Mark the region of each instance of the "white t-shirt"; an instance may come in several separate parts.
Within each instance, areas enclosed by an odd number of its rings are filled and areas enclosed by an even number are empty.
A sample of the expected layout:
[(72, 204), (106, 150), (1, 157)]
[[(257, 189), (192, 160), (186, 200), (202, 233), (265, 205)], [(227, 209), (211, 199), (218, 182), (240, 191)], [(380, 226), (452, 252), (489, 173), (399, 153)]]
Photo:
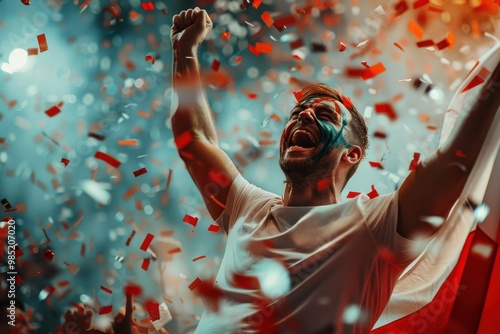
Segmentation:
[[(282, 198), (249, 183), (239, 174), (231, 187), (224, 212), (217, 221), (228, 233), (226, 251), (217, 276), (215, 286), (223, 291), (225, 298), (219, 302), (219, 312), (213, 312), (207, 309), (201, 319), (195, 334), (250, 333), (288, 333), (293, 334), (368, 333), (386, 305), (396, 282), (402, 271), (415, 257), (412, 242), (399, 236), (396, 231), (398, 211), (397, 192), (371, 199), (365, 195), (337, 204), (318, 206), (297, 207), (283, 206)], [(259, 277), (260, 288), (251, 281), (234, 274)], [(282, 295), (277, 298), (265, 298), (272, 294)]]

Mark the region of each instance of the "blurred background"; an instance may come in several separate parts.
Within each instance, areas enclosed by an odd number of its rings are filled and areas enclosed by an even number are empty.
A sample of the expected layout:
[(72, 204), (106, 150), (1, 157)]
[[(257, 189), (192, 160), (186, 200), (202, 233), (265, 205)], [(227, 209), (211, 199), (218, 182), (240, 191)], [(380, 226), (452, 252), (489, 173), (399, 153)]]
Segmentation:
[[(284, 178), (278, 165), (279, 139), (296, 97), (292, 94), (308, 83), (325, 82), (349, 96), (368, 124), (371, 144), (367, 157), (343, 192), (344, 200), (351, 192), (384, 194), (395, 190), (404, 179), (417, 152), (421, 161), (437, 148), (443, 120), (450, 98), (481, 55), (487, 52), (500, 36), (499, 4), (492, 0), (344, 1), (326, 0), (160, 1), (66, 0), (0, 1), (0, 193), (5, 217), (12, 216), (16, 222), (18, 284), (17, 298), (23, 301), (40, 333), (55, 333), (65, 311), (74, 303), (89, 303), (97, 312), (96, 325), (105, 326), (124, 303), (123, 288), (133, 283), (142, 287), (135, 316), (145, 327), (148, 322), (147, 302), (166, 303), (173, 319), (164, 326), (171, 333), (188, 333), (194, 329), (204, 308), (203, 301), (189, 288), (194, 281), (215, 276), (225, 247), (225, 234), (209, 226), (213, 223), (175, 148), (170, 123), (172, 53), (169, 35), (173, 16), (184, 9), (199, 6), (209, 12), (215, 25), (199, 53), (207, 83), (207, 94), (215, 117), (221, 145), (252, 184), (282, 195)], [(106, 306), (114, 306), (109, 314), (101, 310)], [(0, 273), (8, 272), (4, 261)]]

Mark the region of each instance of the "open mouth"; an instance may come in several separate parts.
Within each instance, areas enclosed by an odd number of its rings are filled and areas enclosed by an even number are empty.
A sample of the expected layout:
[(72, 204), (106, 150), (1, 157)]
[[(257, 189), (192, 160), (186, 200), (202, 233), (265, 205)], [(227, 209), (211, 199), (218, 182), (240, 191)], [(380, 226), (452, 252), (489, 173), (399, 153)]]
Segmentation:
[(289, 144), (288, 150), (293, 151), (302, 150), (309, 150), (313, 149), (318, 145), (318, 141), (314, 135), (310, 132), (302, 129), (298, 129), (293, 132), (290, 139)]

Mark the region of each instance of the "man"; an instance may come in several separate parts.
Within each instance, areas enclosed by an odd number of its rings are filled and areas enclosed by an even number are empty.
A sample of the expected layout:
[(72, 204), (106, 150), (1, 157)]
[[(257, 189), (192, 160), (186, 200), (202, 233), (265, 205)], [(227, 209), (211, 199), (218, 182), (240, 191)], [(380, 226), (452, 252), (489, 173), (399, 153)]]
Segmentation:
[(387, 303), (399, 275), (418, 254), (417, 248), (439, 229), (429, 217), (446, 218), (458, 198), (476, 159), (500, 103), (500, 93), (491, 91), (497, 86), (490, 84), (500, 79), (499, 65), (483, 89), (481, 97), (446, 145), (413, 170), (396, 192), (371, 199), (363, 195), (340, 204), (340, 193), (364, 156), (368, 144), (367, 129), (362, 117), (348, 99), (326, 85), (317, 84), (304, 88), (283, 132), (280, 144), (280, 165), (287, 179), (283, 197), (261, 190), (244, 180), (228, 156), (218, 147), (217, 136), (203, 88), (197, 56), (198, 47), (213, 25), (206, 11), (194, 8), (174, 16), (171, 37), (173, 48), (173, 84), (178, 96), (178, 104), (172, 117), (172, 128), (180, 154), (201, 194), (210, 214), (228, 234), (226, 250), (215, 284), (224, 297), (219, 302), (218, 311), (206, 310), (195, 333), (368, 333)]

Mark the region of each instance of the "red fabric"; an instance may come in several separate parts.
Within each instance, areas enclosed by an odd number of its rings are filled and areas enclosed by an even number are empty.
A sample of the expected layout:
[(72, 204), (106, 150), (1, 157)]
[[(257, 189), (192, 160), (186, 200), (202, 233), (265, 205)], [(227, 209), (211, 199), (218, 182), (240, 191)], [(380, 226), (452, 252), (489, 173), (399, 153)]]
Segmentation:
[(442, 285), (431, 303), (422, 308), (418, 311), (376, 329), (370, 333), (374, 334), (401, 333), (401, 334), (420, 333), (444, 333), (445, 327), (448, 321), (459, 286), (460, 279), (464, 270), (475, 232), (471, 232), (467, 239), (457, 264), (449, 276)]

